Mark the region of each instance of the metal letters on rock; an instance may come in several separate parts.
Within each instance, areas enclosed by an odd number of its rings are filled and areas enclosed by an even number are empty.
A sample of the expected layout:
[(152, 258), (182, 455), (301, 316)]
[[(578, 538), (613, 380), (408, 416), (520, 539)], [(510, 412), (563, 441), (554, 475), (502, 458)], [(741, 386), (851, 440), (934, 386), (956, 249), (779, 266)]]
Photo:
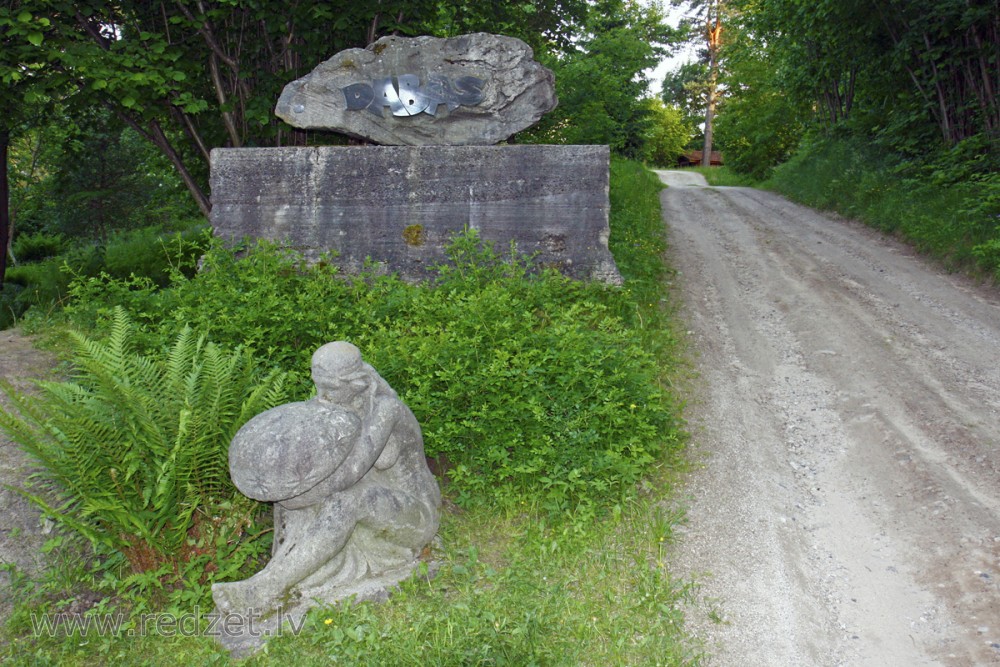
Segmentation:
[(411, 74), (404, 74), (397, 77), (389, 77), (373, 80), (372, 84), (358, 83), (342, 87), (348, 110), (366, 109), (374, 115), (382, 117), (384, 108), (388, 106), (393, 116), (404, 117), (425, 113), (436, 117), (440, 106), (446, 105), (450, 112), (461, 106), (474, 106), (483, 100), (483, 90), (487, 82), (477, 77), (463, 76), (452, 82), (448, 77), (438, 74), (431, 74), (425, 85), (421, 86), (419, 77)]

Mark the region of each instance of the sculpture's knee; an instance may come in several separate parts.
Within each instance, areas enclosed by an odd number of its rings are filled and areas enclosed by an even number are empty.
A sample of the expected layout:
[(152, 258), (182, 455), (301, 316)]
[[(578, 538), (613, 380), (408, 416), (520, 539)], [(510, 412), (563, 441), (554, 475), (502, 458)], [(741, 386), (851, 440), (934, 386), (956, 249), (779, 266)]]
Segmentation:
[(357, 522), (381, 534), (394, 543), (420, 549), (432, 538), (437, 529), (436, 508), (429, 507), (426, 502), (405, 492), (379, 486), (366, 489), (361, 498), (359, 506), (360, 511)]

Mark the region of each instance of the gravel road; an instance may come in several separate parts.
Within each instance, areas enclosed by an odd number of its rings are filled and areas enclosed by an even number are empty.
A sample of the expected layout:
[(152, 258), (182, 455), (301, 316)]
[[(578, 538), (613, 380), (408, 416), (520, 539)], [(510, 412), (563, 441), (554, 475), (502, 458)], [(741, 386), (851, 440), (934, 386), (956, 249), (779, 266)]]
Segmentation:
[(699, 603), (691, 612), (690, 626), (705, 643), (709, 665), (751, 667), (842, 665), (884, 667), (1000, 665), (1000, 292), (945, 273), (900, 244), (858, 224), (796, 205), (774, 194), (745, 188), (710, 188), (694, 173), (658, 172), (668, 186), (661, 198), (685, 305), (683, 313), (695, 353), (699, 392), (689, 409), (694, 451), (704, 459), (687, 484), (688, 521), (674, 547), (675, 568), (700, 582)]

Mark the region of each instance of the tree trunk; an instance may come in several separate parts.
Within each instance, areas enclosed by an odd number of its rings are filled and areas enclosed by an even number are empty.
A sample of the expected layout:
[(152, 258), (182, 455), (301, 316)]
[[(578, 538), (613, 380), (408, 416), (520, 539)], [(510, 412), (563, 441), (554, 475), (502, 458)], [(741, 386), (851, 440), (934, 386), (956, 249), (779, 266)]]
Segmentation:
[(8, 255), (8, 248), (10, 241), (10, 220), (9, 197), (8, 168), (8, 150), (10, 134), (8, 127), (0, 128), (0, 290), (3, 287)]
[(702, 162), (702, 166), (708, 167), (711, 166), (711, 157), (713, 138), (713, 124), (715, 112), (716, 100), (716, 85), (714, 75), (710, 84), (706, 109), (704, 140)]
[(156, 121), (149, 121), (149, 134), (152, 138), (153, 143), (163, 152), (177, 170), (206, 220), (210, 218), (211, 210), (210, 199), (202, 189), (187, 168), (181, 156), (173, 147), (160, 126)]
[(709, 75), (705, 122), (705, 129), (702, 162), (702, 166), (707, 167), (711, 166), (711, 157), (713, 137), (713, 128), (717, 97), (719, 61), (722, 31), (721, 16), (721, 3), (715, 3), (714, 8), (714, 18), (710, 10), (706, 23), (706, 41), (709, 57)]

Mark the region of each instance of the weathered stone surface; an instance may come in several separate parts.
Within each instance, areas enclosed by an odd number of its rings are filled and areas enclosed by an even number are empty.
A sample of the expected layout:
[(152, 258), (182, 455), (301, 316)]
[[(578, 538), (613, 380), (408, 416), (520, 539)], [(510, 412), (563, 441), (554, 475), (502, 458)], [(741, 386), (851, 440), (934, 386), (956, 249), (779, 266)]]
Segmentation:
[(315, 68), (310, 74), (285, 86), (274, 113), (290, 124), (299, 128), (332, 130), (384, 145), (492, 145), (534, 124), (556, 105), (553, 73), (533, 60), (533, 51), (520, 39), (483, 33), (479, 33), (444, 39), (429, 37), (384, 37), (365, 49), (350, 49), (339, 53)]
[(235, 435), (229, 450), (231, 477), (239, 490), (252, 498), (275, 503), (272, 558), (265, 568), (247, 580), (213, 584), (212, 592), (217, 614), (240, 632), (221, 632), (222, 644), (242, 655), (259, 646), (267, 636), (280, 632), (283, 621), (297, 622), (317, 601), (331, 603), (353, 596), (376, 597), (411, 573), (423, 548), (430, 543), (437, 531), (441, 499), (439, 489), (425, 459), (421, 431), (414, 415), (353, 345), (340, 341), (322, 346), (312, 357), (312, 374), (318, 395), (313, 400), (279, 406), (254, 417)]
[(520, 254), (534, 255), (540, 265), (555, 267), (569, 276), (617, 284), (622, 282), (608, 248), (609, 149), (605, 146), (552, 146), (520, 145), (480, 147), (349, 147), (217, 149), (212, 152), (212, 222), (218, 235), (236, 242), (246, 236), (280, 241), (303, 253), (310, 261), (333, 249), (345, 271), (357, 272), (367, 257), (412, 280), (428, 277), (433, 266), (446, 261), (444, 250), (453, 236), (467, 228), (478, 230), (480, 237), (505, 251), (513, 239)]

